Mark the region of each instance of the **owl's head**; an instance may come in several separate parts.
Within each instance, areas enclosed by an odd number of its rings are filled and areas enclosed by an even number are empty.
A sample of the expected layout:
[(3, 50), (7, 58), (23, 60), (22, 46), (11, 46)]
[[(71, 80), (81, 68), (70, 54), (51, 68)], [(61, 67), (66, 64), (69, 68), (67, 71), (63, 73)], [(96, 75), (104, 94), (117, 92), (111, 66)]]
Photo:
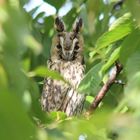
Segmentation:
[(82, 19), (80, 18), (75, 21), (72, 28), (70, 32), (67, 32), (63, 21), (58, 16), (55, 20), (54, 24), (56, 29), (57, 33), (54, 37), (52, 42), (52, 46), (51, 57), (52, 59), (56, 59), (61, 60), (59, 59), (66, 61), (74, 61), (72, 60), (82, 61), (83, 57), (83, 45), (84, 43), (83, 38), (81, 34), (81, 30), (83, 25)]

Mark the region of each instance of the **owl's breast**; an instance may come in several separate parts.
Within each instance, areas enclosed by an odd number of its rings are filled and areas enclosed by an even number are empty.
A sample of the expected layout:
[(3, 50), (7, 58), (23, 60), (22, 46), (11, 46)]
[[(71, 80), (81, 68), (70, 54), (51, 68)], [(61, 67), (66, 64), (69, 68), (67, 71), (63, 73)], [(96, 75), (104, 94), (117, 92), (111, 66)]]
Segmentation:
[(83, 78), (84, 72), (84, 67), (81, 63), (77, 62), (69, 61), (67, 62), (61, 62), (60, 65), (60, 71), (59, 71), (62, 76), (63, 76), (65, 80), (69, 81), (71, 85), (72, 85), (76, 88), (79, 84), (82, 78)]

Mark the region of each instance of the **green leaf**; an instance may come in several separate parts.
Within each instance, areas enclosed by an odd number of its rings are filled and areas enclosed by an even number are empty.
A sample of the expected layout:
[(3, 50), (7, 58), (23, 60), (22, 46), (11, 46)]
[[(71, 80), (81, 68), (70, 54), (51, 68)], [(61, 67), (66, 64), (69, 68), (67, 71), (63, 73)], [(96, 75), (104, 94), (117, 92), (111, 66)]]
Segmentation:
[(140, 49), (136, 49), (138, 50), (129, 57), (125, 67), (127, 80), (128, 80), (127, 86), (125, 88), (125, 95), (129, 105), (130, 106), (139, 110), (140, 104), (139, 100), (136, 100), (140, 98), (140, 93), (139, 95), (140, 87)]
[(65, 80), (58, 72), (51, 70), (46, 67), (42, 66), (37, 67), (34, 71), (33, 69), (33, 71), (28, 73), (28, 76), (31, 77), (37, 76), (44, 77), (51, 77), (53, 79), (60, 80), (66, 82), (67, 83), (69, 82)]
[(102, 71), (103, 74), (106, 70), (108, 70), (112, 65), (112, 63), (113, 65), (115, 61), (119, 58), (120, 50), (121, 47), (117, 47), (119, 48), (115, 49), (109, 58), (109, 61), (108, 59), (107, 63), (104, 64), (101, 71)]
[(45, 11), (41, 12), (33, 19), (36, 20), (37, 23), (37, 20), (44, 17), (45, 16), (45, 12), (43, 12)]
[(84, 104), (84, 108), (87, 109), (89, 109), (89, 107), (93, 101), (94, 99), (94, 97), (92, 96), (86, 96), (86, 100)]
[(133, 18), (134, 16), (140, 28), (140, 17), (139, 13), (140, 9), (140, 5), (139, 1), (128, 0), (130, 1), (126, 1), (126, 4), (131, 12), (133, 16)]
[(101, 78), (100, 71), (103, 64), (104, 63), (100, 63), (92, 67), (89, 71), (85, 76), (81, 82), (78, 88), (79, 91), (83, 93), (87, 93), (85, 94), (89, 93), (96, 94), (97, 90), (99, 89), (99, 85), (101, 82)]
[(137, 109), (140, 114), (139, 110), (140, 106), (140, 101), (137, 99), (140, 99), (140, 93), (139, 95), (140, 87), (140, 71), (136, 73), (130, 78), (132, 79), (129, 79), (128, 83), (125, 89), (125, 96), (127, 100), (127, 102), (129, 105), (130, 106), (135, 109)]
[(20, 5), (23, 7), (28, 1), (29, 0), (19, 0)]
[(2, 65), (0, 63), (0, 78), (1, 76), (0, 85), (2, 87), (6, 87), (8, 83), (8, 79), (7, 78), (6, 73)]
[(61, 8), (65, 1), (66, 0), (44, 0), (44, 1), (53, 6), (58, 10), (60, 8)]
[(130, 58), (128, 58), (128, 60), (126, 64), (126, 72), (127, 76), (126, 74), (127, 78), (127, 79), (131, 79), (134, 75), (135, 74), (140, 71), (140, 50), (136, 50), (139, 52), (135, 52), (133, 55), (132, 54)]
[(29, 13), (32, 17), (34, 14), (38, 9), (41, 5), (40, 5), (38, 6), (37, 6), (30, 11), (29, 12)]
[(56, 111), (58, 112), (50, 112), (49, 116), (51, 120), (56, 121), (58, 121), (66, 119), (66, 117), (67, 117), (65, 113), (60, 111)]
[(30, 140), (28, 139), (35, 140), (35, 131), (36, 133), (35, 128), (28, 116), (25, 112), (21, 103), (19, 99), (19, 98), (16, 97), (14, 93), (11, 93), (11, 91), (0, 91), (1, 95), (0, 93), (0, 138), (4, 140)]
[(38, 42), (36, 41), (34, 37), (30, 35), (26, 35), (24, 38), (24, 44), (31, 49), (32, 49), (33, 52), (37, 55), (41, 53), (42, 49), (42, 45)]
[(86, 96), (86, 101), (90, 103), (91, 105), (92, 101), (93, 103), (94, 97), (90, 96)]
[(68, 31), (69, 30), (70, 30), (72, 26), (72, 25), (74, 22), (77, 15), (77, 9), (75, 7), (73, 8), (68, 12), (66, 16), (63, 17), (65, 18), (63, 18), (65, 23), (66, 23)]
[(120, 59), (121, 63), (125, 65), (128, 59), (134, 52), (138, 51), (139, 48), (140, 50), (140, 39), (139, 38), (140, 34), (140, 30), (139, 29), (135, 29), (123, 42), (121, 46), (120, 55)]
[(54, 17), (53, 16), (49, 16), (45, 18), (44, 17), (44, 22), (45, 28), (44, 26), (46, 33), (50, 34), (49, 33), (50, 31), (54, 26)]
[(30, 68), (31, 62), (29, 58), (25, 58), (27, 59), (22, 60), (22, 66), (25, 71), (28, 72)]
[(97, 40), (96, 45), (96, 49), (98, 50), (108, 46), (109, 45), (121, 39), (130, 33), (133, 29), (133, 22), (132, 22), (130, 14), (128, 14), (128, 13), (124, 15), (115, 21), (110, 28), (108, 32), (105, 33)]
[(129, 23), (130, 22), (131, 24), (131, 14), (130, 13), (126, 13), (121, 17), (119, 18), (115, 21), (113, 23), (109, 28), (109, 32), (110, 31), (118, 27)]

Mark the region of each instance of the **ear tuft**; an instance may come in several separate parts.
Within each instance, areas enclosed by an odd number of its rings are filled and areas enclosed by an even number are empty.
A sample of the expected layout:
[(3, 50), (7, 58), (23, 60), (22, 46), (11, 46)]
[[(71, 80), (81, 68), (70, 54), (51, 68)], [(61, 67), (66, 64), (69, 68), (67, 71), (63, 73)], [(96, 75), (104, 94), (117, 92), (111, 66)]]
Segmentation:
[(63, 21), (58, 17), (56, 17), (55, 21), (54, 25), (55, 23), (55, 27), (58, 32), (63, 32), (65, 30), (65, 26)]
[(78, 33), (81, 31), (83, 24), (82, 18), (78, 18), (78, 20), (77, 18), (73, 25), (73, 32)]

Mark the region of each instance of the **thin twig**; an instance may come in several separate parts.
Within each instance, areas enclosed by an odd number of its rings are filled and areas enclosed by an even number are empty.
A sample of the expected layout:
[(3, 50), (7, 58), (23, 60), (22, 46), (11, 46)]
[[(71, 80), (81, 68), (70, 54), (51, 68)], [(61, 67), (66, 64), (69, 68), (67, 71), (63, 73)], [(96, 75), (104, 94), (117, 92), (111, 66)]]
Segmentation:
[(116, 78), (121, 71), (123, 67), (122, 66), (121, 64), (116, 62), (115, 65), (115, 66), (112, 73), (109, 78), (108, 80), (103, 86), (95, 98), (90, 106), (88, 113), (89, 114), (91, 114), (95, 111), (99, 104), (103, 99), (107, 92), (115, 81), (116, 79)]

